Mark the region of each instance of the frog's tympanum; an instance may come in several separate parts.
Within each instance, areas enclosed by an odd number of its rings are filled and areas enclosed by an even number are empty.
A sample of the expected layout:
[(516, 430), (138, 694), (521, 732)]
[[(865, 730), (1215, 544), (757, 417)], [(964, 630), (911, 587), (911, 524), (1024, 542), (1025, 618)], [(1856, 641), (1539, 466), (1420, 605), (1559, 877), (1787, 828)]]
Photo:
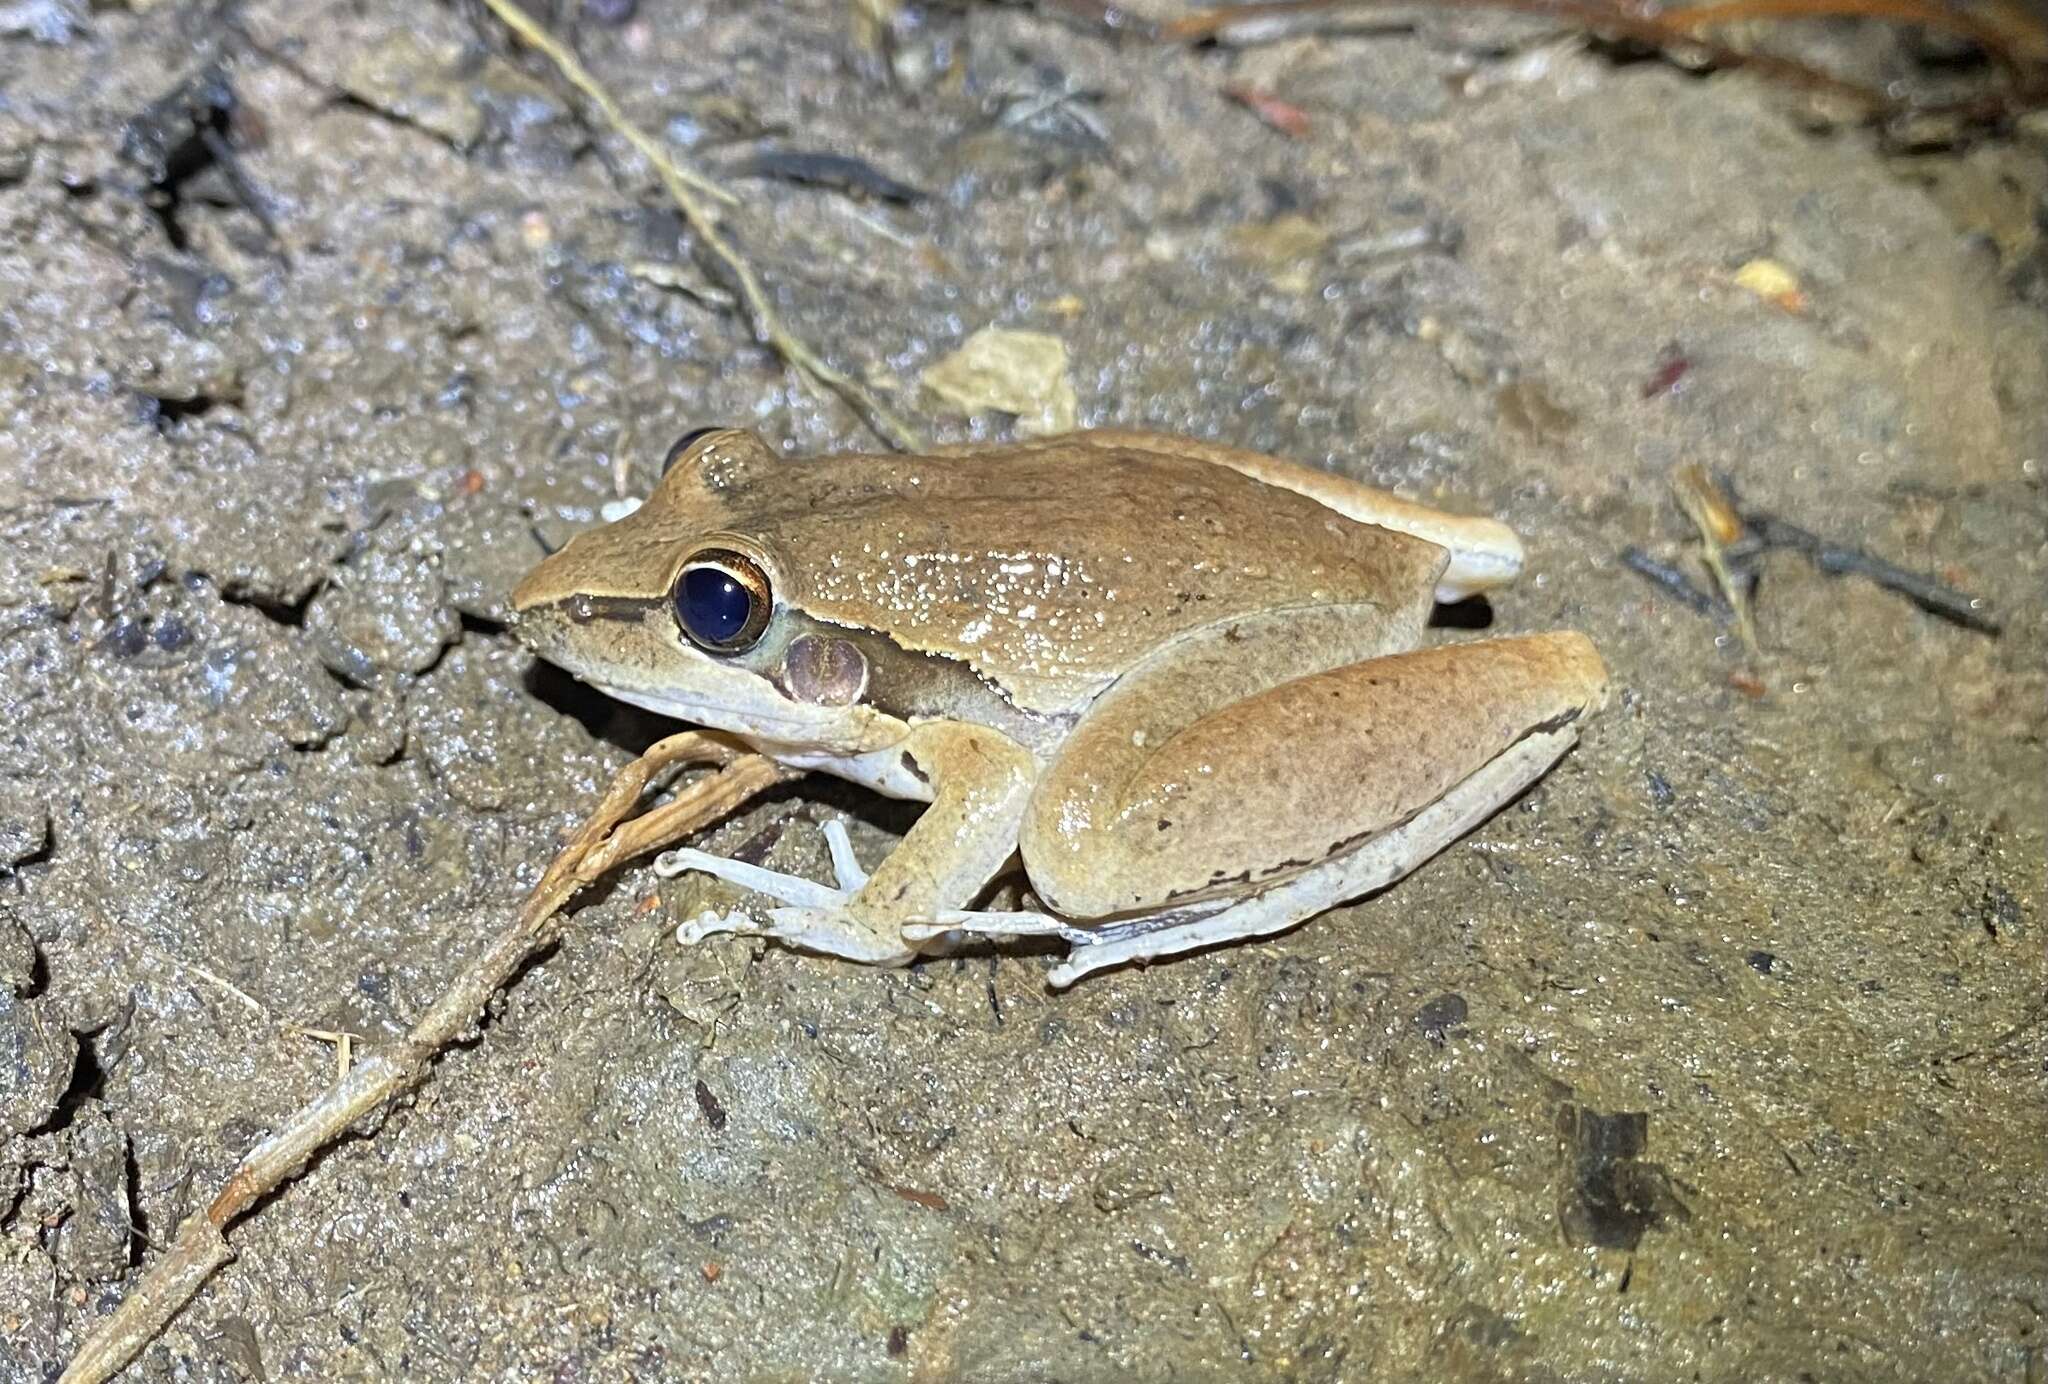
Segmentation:
[[(1558, 632), (1422, 646), (1432, 605), (1507, 584), (1521, 567), (1521, 543), (1499, 522), (1440, 513), (1341, 477), (1259, 455), (1160, 434), (1101, 431), (909, 456), (780, 457), (751, 432), (717, 429), (684, 438), (653, 495), (630, 516), (582, 534), (540, 564), (515, 591), (517, 635), (536, 652), (615, 698), (731, 735), (766, 756), (930, 805), (873, 874), (862, 872), (838, 823), (828, 825), (837, 887), (685, 849), (667, 853), (657, 868), (718, 874), (781, 905), (685, 923), (683, 939), (741, 931), (861, 962), (896, 965), (963, 935), (1053, 935), (1071, 947), (1052, 984), (1109, 966), (1281, 931), (1333, 905), (1388, 886), (1480, 822), (1545, 772), (1607, 696), (1604, 664), (1584, 635)], [(1042, 911), (974, 911), (991, 879), (1018, 862)]]

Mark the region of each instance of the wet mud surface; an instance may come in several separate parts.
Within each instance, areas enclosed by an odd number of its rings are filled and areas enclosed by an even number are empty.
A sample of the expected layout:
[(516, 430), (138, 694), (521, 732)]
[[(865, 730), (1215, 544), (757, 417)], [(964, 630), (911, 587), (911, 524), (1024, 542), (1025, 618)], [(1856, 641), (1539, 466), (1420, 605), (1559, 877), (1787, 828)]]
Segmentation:
[[(1047, 992), (1045, 955), (978, 956), (877, 973), (742, 941), (677, 949), (642, 870), (595, 896), (417, 1096), (333, 1151), (235, 1234), (239, 1254), (131, 1370), (132, 1379), (394, 1378), (1792, 1380), (2039, 1379), (2048, 1296), (2043, 914), (2048, 416), (2039, 141), (1896, 161), (1853, 132), (1811, 133), (1782, 90), (1535, 42), (1525, 22), (1406, 23), (1220, 51), (1129, 48), (1021, 8), (935, 12), (882, 81), (854, 47), (845, 7), (646, 5), (620, 25), (579, 10), (577, 45), (633, 116), (743, 194), (725, 222), (800, 334), (948, 441), (1009, 432), (918, 390), (919, 374), (988, 325), (1058, 337), (1079, 423), (1159, 426), (1280, 452), (1516, 524), (1533, 556), (1492, 630), (1585, 629), (1613, 666), (1617, 698), (1555, 774), (1404, 884), (1283, 937)], [(242, 1153), (331, 1079), (335, 1052), (304, 1029), (388, 1042), (498, 928), (601, 784), (661, 728), (535, 666), (503, 630), (506, 591), (541, 552), (649, 482), (670, 439), (701, 424), (744, 422), (799, 455), (873, 440), (756, 345), (642, 162), (541, 67), (463, 10), (250, 5), (232, 36), (174, 7), (0, 7), (0, 139), (0, 1379), (48, 1379)], [(2005, 624), (1994, 640), (1783, 553), (1763, 563), (1756, 683), (1732, 633), (1621, 565), (1627, 546), (1682, 561), (1691, 536), (1664, 479), (1682, 461), (1727, 474), (1746, 502), (1983, 595)], [(785, 868), (823, 869), (820, 819), (844, 812), (871, 861), (907, 817), (851, 789), (801, 785), (708, 836)], [(1772, 297), (1739, 280), (1760, 259), (1795, 276)], [(1227, 87), (1284, 97), (1264, 121)]]

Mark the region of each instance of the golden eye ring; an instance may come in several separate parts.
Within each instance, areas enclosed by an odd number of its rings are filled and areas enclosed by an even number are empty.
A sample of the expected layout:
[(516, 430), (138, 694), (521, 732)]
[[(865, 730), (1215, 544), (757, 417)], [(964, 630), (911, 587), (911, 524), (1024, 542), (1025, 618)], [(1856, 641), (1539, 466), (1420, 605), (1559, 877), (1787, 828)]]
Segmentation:
[(671, 589), (671, 603), (680, 629), (691, 642), (710, 653), (726, 655), (742, 652), (759, 642), (774, 608), (769, 578), (757, 562), (743, 554), (727, 548), (705, 548), (693, 554), (682, 565)]

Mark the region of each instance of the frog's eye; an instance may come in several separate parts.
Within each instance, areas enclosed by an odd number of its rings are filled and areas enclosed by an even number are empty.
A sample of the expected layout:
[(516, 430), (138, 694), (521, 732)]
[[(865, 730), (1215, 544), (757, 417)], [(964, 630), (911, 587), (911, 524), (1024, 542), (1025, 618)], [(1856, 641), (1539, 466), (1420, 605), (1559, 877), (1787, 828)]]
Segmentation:
[(672, 444), (665, 456), (660, 471), (665, 475), (688, 453), (694, 444), (711, 434), (726, 430), (722, 427), (714, 425), (695, 429), (685, 434)]
[(693, 555), (683, 566), (672, 589), (672, 600), (680, 627), (690, 640), (708, 652), (723, 654), (742, 652), (759, 640), (772, 612), (772, 594), (767, 576), (753, 560), (729, 549), (705, 549)]

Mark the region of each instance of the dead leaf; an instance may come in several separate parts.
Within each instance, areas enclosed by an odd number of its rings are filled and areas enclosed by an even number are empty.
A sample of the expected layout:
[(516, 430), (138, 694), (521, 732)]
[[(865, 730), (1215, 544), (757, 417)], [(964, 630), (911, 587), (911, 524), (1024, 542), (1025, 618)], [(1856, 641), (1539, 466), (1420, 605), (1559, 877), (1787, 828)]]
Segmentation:
[(987, 327), (969, 337), (958, 350), (927, 368), (922, 375), (923, 386), (942, 400), (971, 414), (998, 411), (1016, 415), (1019, 435), (1034, 436), (1072, 431), (1077, 419), (1077, 397), (1067, 376), (1068, 354), (1062, 338), (1046, 333)]

